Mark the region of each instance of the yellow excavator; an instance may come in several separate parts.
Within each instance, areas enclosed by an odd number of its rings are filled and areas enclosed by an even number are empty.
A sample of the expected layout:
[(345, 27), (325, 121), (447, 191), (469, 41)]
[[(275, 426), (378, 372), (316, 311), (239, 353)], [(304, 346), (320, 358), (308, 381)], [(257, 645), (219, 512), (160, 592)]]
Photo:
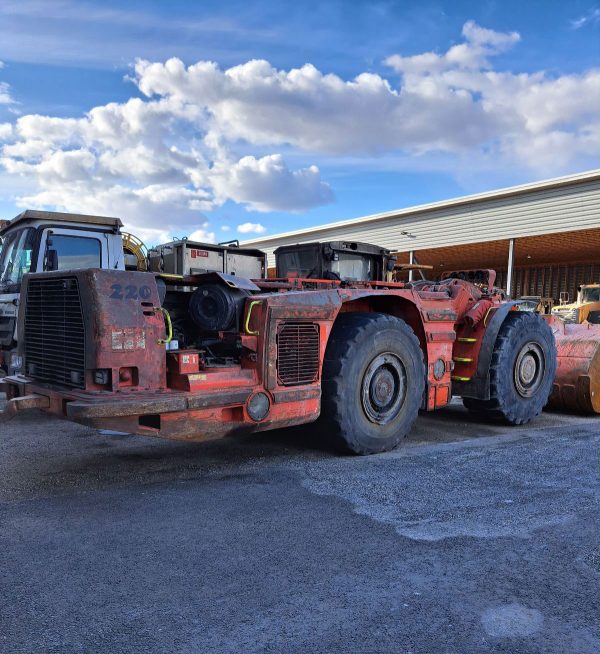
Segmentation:
[(552, 309), (552, 315), (561, 319), (566, 323), (573, 324), (581, 324), (585, 322), (593, 324), (600, 324), (600, 283), (586, 284), (579, 287), (576, 302), (558, 305)]

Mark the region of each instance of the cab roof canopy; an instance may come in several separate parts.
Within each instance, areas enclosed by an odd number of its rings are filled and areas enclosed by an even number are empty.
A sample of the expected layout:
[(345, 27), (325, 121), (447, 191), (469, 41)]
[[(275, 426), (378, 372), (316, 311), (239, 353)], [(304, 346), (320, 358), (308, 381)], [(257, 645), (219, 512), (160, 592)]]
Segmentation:
[(106, 226), (117, 230), (123, 226), (122, 222), (119, 218), (113, 217), (87, 215), (57, 212), (33, 210), (25, 210), (10, 221), (0, 221), (0, 236), (17, 224), (24, 223), (31, 221), (47, 221), (51, 223), (82, 223), (91, 225)]
[(274, 250), (274, 254), (283, 253), (289, 250), (293, 250), (319, 248), (323, 248), (328, 247), (332, 250), (341, 251), (346, 251), (359, 254), (378, 255), (390, 255), (390, 250), (374, 245), (363, 242), (353, 241), (316, 241), (314, 242), (285, 245), (281, 246)]

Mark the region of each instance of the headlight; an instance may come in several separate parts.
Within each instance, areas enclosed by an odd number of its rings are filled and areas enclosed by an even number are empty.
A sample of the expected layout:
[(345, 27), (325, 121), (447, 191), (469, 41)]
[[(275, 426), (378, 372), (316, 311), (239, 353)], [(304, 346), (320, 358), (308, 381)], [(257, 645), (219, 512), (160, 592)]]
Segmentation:
[(248, 415), (255, 421), (258, 422), (265, 418), (269, 412), (270, 408), (270, 402), (268, 396), (264, 393), (258, 392), (249, 399), (247, 406)]
[(445, 373), (445, 362), (441, 359), (437, 359), (433, 365), (433, 373), (436, 380), (441, 380)]

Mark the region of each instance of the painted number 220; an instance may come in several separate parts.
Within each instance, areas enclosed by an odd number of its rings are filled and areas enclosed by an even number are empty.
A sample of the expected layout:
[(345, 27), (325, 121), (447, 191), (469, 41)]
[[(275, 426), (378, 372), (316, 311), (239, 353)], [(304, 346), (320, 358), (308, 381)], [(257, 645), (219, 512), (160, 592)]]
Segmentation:
[(139, 287), (131, 285), (123, 286), (119, 284), (113, 284), (111, 287), (112, 292), (109, 298), (120, 300), (127, 299), (134, 300), (139, 299), (146, 300), (150, 298), (151, 294), (151, 289), (147, 286), (143, 286)]

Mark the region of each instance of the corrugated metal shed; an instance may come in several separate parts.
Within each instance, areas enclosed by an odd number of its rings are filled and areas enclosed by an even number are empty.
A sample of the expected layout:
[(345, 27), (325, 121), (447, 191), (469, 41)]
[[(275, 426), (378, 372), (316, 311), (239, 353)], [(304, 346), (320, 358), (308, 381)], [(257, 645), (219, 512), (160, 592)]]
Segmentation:
[(370, 242), (398, 252), (416, 251), (440, 247), (580, 230), (600, 227), (600, 168), (584, 173), (423, 205), (403, 209), (247, 241), (242, 244), (263, 249), (268, 255), (270, 266), (274, 265), (273, 252), (278, 246), (320, 240), (346, 239)]

